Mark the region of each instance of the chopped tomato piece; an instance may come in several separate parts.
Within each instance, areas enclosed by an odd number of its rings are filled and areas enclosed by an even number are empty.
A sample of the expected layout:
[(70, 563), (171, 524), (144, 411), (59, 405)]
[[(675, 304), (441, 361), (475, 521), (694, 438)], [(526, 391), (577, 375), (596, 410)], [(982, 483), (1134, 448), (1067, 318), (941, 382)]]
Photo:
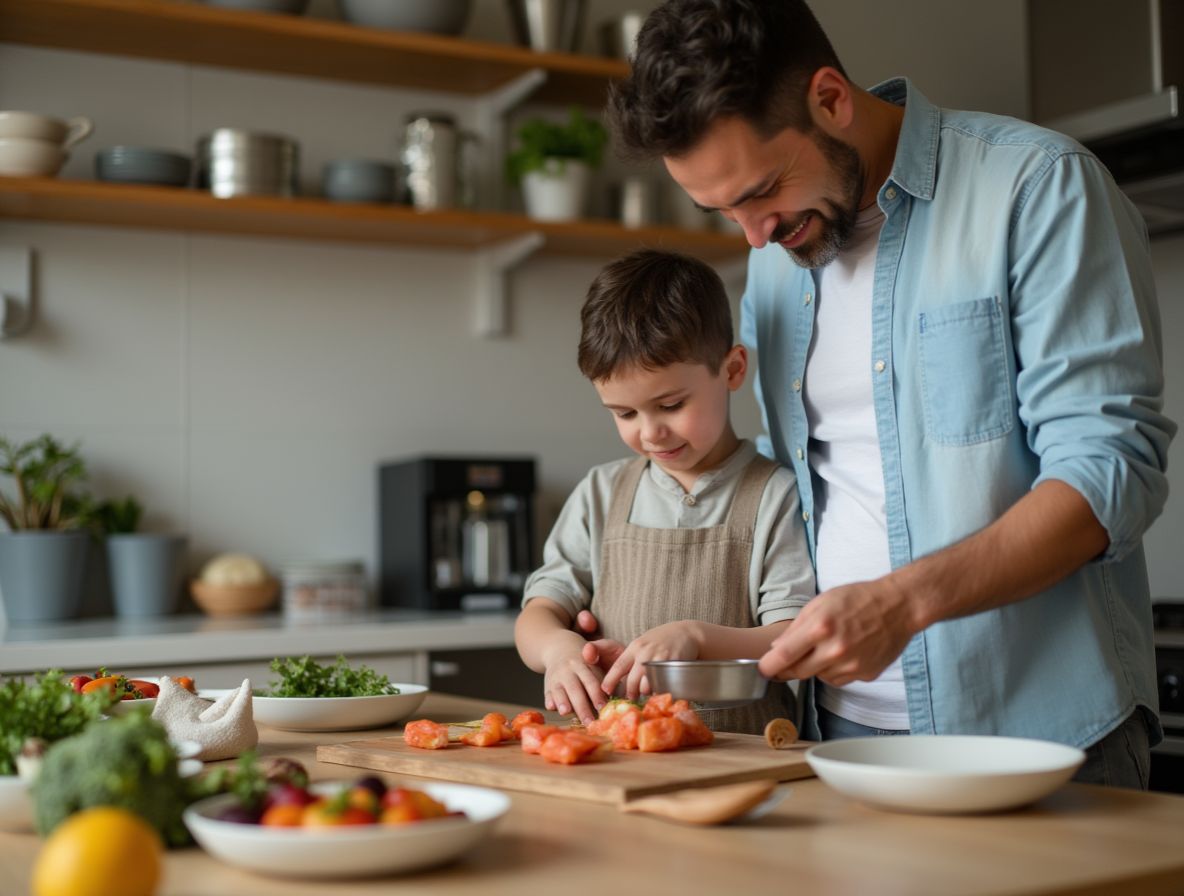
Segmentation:
[(684, 699), (680, 699), (673, 701), (667, 711), (670, 716), (678, 716), (680, 712), (693, 709), (688, 701)]
[(543, 743), (549, 735), (557, 732), (561, 729), (554, 725), (539, 725), (535, 724), (522, 727), (520, 731), (520, 738), (523, 751), (530, 754), (539, 754)]
[(643, 717), (649, 719), (668, 717), (670, 708), (673, 702), (673, 696), (669, 693), (651, 695), (645, 702), (642, 709)]
[(527, 710), (517, 714), (509, 724), (516, 737), (520, 737), (522, 729), (527, 725), (540, 725), (545, 724), (545, 719), (542, 713), (536, 710)]
[(448, 726), (426, 719), (408, 722), (404, 730), (404, 740), (410, 746), (423, 749), (439, 749), (447, 747), (449, 743), (449, 731)]
[(621, 713), (615, 721), (609, 734), (612, 740), (615, 749), (626, 750), (638, 749), (638, 731), (643, 718), (641, 710), (634, 706), (633, 711)]
[(484, 715), (480, 728), (467, 732), (460, 737), (461, 742), (469, 745), (483, 747), (495, 745), (504, 741), (515, 740), (517, 736), (503, 714), (496, 712), (492, 712)]
[(683, 724), (683, 730), (680, 745), (690, 747), (707, 745), (712, 743), (714, 739), (714, 733), (691, 708), (676, 713), (675, 718)]
[(678, 748), (682, 740), (684, 725), (679, 719), (670, 717), (649, 718), (642, 721), (638, 730), (638, 749), (643, 752), (657, 752), (673, 750)]
[(599, 759), (611, 751), (612, 745), (608, 740), (567, 729), (550, 734), (543, 743), (540, 753), (544, 759), (550, 762), (570, 765)]
[(130, 678), (129, 683), (134, 692), (123, 699), (137, 699), (137, 693), (140, 699), (157, 697), (159, 693), (159, 686), (155, 683)]

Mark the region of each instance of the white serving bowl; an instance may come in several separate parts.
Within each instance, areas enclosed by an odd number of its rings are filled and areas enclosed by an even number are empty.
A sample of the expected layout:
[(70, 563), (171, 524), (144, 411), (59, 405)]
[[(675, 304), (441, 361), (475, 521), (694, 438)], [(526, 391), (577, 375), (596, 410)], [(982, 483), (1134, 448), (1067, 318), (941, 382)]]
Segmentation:
[(156, 703), (156, 698), (142, 698), (138, 699), (121, 700), (112, 705), (108, 711), (108, 715), (119, 716), (125, 715), (137, 709), (146, 709), (150, 714)]
[(47, 141), (67, 150), (93, 132), (93, 124), (89, 118), (79, 116), (65, 120), (38, 113), (14, 110), (0, 111), (0, 138), (23, 138)]
[[(391, 682), (401, 693), (390, 695), (351, 697), (318, 697), (310, 698), (261, 696), (255, 691), (252, 701), (253, 719), (257, 723), (288, 731), (334, 731), (367, 729), (391, 725), (407, 717), (421, 705), (428, 691), (427, 686)], [(198, 692), (202, 698), (214, 700), (228, 693), (227, 689), (202, 690)]]
[(58, 173), (67, 156), (66, 151), (56, 144), (46, 140), (21, 137), (0, 137), (0, 175), (13, 176), (52, 176)]
[(1067, 782), (1086, 759), (1083, 750), (1043, 740), (992, 736), (912, 735), (840, 739), (816, 745), (805, 752), (807, 761), (819, 778), (839, 792), (876, 807), (915, 813), (954, 814), (1000, 811), (1024, 806), (1047, 795)]
[[(217, 820), (219, 814), (234, 803), (236, 797), (226, 794), (200, 801), (186, 809), (182, 818), (199, 845), (220, 861), (261, 873), (304, 878), (345, 878), (409, 871), (437, 865), (458, 857), (489, 835), (499, 818), (509, 809), (510, 799), (499, 791), (457, 784), (429, 783), (415, 786), (446, 805), (450, 811), (463, 811), (467, 817), (450, 817), (398, 825), (375, 824), (312, 829), (262, 826)], [(332, 792), (346, 785), (340, 783), (313, 786), (315, 792)]]
[(0, 831), (24, 832), (33, 830), (33, 806), (26, 781), (16, 775), (2, 775), (0, 779)]

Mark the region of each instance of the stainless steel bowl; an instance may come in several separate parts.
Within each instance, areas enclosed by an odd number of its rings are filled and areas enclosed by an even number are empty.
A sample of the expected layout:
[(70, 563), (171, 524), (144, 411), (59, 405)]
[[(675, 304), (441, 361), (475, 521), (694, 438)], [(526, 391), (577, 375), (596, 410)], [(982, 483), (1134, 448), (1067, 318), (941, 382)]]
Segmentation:
[(258, 133), (232, 128), (219, 128), (199, 139), (196, 152), (197, 168), (196, 180), (198, 188), (206, 189), (220, 198), (249, 195), (295, 196), (298, 192), (299, 172), (299, 149), (296, 140), (280, 135)]
[(651, 661), (645, 663), (647, 677), (653, 693), (670, 693), (677, 699), (686, 699), (705, 708), (714, 709), (733, 707), (747, 704), (765, 697), (769, 681), (758, 672), (758, 661), (754, 659), (737, 660)]

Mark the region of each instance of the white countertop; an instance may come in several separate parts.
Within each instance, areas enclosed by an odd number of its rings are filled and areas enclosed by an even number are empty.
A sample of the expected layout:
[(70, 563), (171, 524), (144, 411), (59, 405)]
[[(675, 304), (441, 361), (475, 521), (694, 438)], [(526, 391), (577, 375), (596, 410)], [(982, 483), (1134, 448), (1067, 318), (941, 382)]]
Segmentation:
[(469, 613), (390, 608), (305, 621), (272, 614), (237, 617), (212, 617), (199, 614), (148, 619), (101, 618), (14, 626), (0, 629), (0, 674), (27, 674), (49, 668), (82, 668), (112, 663), (115, 657), (123, 667), (169, 663), (213, 663), (264, 660), (283, 655), (372, 654), (512, 646), (516, 611)]

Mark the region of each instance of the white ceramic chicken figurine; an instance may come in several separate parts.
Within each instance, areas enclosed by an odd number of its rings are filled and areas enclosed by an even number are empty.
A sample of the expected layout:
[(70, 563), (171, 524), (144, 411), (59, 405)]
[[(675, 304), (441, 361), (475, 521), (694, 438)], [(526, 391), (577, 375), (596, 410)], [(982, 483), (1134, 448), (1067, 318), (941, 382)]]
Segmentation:
[(224, 694), (211, 703), (184, 688), (167, 676), (162, 676), (159, 681), (160, 690), (151, 716), (164, 726), (173, 741), (194, 741), (202, 747), (195, 758), (207, 761), (232, 758), (258, 745), (258, 732), (253, 719), (252, 693), (249, 679), (243, 681), (240, 687)]

